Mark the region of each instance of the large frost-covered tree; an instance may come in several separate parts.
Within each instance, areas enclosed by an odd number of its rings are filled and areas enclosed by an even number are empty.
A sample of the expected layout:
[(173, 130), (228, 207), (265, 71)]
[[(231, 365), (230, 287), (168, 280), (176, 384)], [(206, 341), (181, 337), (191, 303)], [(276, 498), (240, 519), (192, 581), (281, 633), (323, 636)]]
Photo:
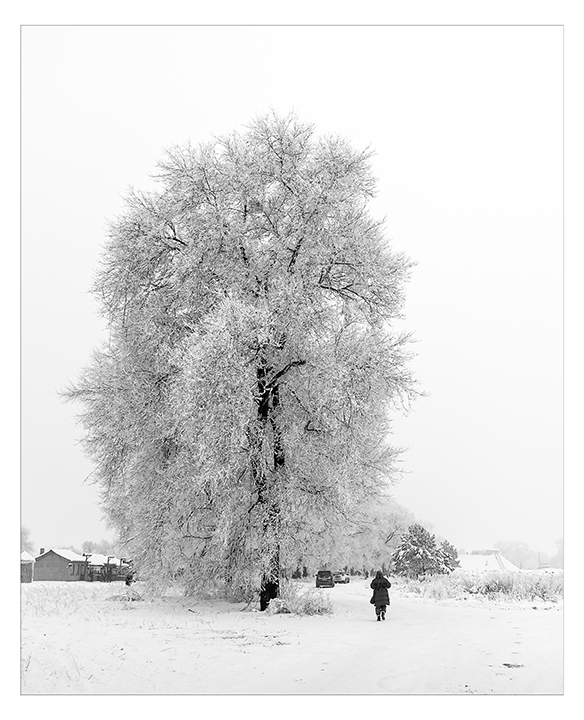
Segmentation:
[(391, 412), (408, 407), (416, 391), (408, 366), (408, 335), (394, 328), (401, 315), (411, 261), (388, 246), (382, 223), (372, 219), (366, 206), (374, 191), (369, 152), (356, 151), (342, 138), (316, 135), (313, 128), (292, 117), (272, 114), (255, 119), (245, 131), (198, 146), (173, 147), (158, 165), (156, 193), (130, 192), (124, 213), (111, 226), (94, 289), (109, 324), (109, 338), (66, 395), (80, 402), (86, 449), (93, 460), (105, 510), (145, 578), (182, 578), (190, 589), (212, 577), (222, 579), (235, 591), (255, 592), (278, 580), (282, 566), (314, 553), (320, 537), (347, 520), (356, 504), (381, 492), (396, 477), (398, 452), (388, 442)]

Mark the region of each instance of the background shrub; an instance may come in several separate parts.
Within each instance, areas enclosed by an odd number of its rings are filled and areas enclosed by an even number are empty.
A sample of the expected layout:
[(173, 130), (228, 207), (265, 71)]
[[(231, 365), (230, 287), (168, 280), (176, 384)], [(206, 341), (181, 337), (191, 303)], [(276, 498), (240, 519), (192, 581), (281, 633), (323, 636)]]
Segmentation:
[(283, 580), (281, 583), (280, 594), (280, 598), (271, 601), (267, 611), (273, 614), (286, 612), (298, 615), (317, 615), (332, 614), (333, 610), (332, 603), (329, 595), (315, 588), (304, 589), (301, 585), (295, 582)]
[(559, 602), (563, 601), (563, 574), (528, 572), (504, 573), (495, 572), (475, 574), (457, 571), (449, 575), (429, 576), (421, 580), (402, 579), (396, 580), (394, 589), (404, 595), (414, 595), (437, 600), (454, 599), (471, 596), (480, 597), (491, 600), (538, 601)]

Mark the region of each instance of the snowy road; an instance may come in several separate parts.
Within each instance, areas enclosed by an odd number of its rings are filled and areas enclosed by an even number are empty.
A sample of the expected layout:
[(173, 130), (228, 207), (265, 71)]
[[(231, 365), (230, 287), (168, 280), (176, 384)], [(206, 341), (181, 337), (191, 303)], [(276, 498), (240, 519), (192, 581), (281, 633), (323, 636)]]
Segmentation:
[(368, 585), (364, 580), (320, 591), (331, 596), (335, 610), (332, 616), (293, 616), (241, 611), (242, 606), (225, 603), (205, 605), (183, 598), (167, 598), (152, 602), (124, 603), (107, 601), (107, 594), (124, 590), (69, 583), (59, 601), (49, 607), (46, 597), (41, 604), (40, 593), (53, 592), (57, 583), (35, 583), (24, 592), (40, 595), (37, 604), (32, 596), (23, 606), (22, 641), (23, 693), (216, 694), (554, 694), (562, 692), (563, 613), (561, 607), (531, 607), (460, 601), (447, 604), (401, 596), (394, 587), (390, 593), (393, 600), (385, 622), (376, 622)]
[[(321, 694), (368, 693), (448, 694), (452, 693), (513, 694), (562, 692), (562, 613), (556, 609), (549, 610), (493, 606), (442, 605), (410, 598), (402, 599), (392, 594), (392, 603), (385, 622), (376, 622), (374, 609), (368, 602), (371, 593), (364, 582), (324, 590), (334, 599), (335, 615), (331, 618), (304, 618), (311, 630), (296, 636), (299, 645), (281, 649), (277, 659), (272, 657), (258, 668), (263, 675), (255, 689), (239, 687), (240, 692), (260, 692), (268, 686), (271, 692)], [(288, 616), (278, 616), (283, 630)]]

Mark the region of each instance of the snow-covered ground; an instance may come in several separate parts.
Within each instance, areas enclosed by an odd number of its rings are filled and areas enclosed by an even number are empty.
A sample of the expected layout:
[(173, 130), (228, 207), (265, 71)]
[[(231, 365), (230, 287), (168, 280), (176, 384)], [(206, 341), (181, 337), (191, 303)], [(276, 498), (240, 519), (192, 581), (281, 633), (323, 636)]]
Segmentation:
[(111, 600), (128, 592), (122, 584), (36, 582), (22, 585), (21, 694), (519, 694), (561, 694), (563, 690), (563, 606), (550, 604), (501, 604), (476, 600), (440, 602), (401, 596), (398, 587), (391, 588), (392, 603), (385, 622), (377, 622), (370, 601), (369, 582), (362, 579), (320, 591), (331, 596), (335, 614), (325, 616), (270, 615), (225, 602), (204, 603), (176, 596), (133, 602)]

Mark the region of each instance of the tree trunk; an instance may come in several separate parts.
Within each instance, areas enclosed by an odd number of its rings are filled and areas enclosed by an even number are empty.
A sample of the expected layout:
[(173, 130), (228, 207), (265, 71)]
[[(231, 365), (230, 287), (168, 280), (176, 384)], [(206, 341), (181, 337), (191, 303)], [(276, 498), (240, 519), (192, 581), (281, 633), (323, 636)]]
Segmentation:
[(257, 432), (253, 441), (252, 456), (252, 470), (258, 495), (257, 503), (266, 506), (266, 513), (262, 531), (266, 537), (271, 528), (277, 538), (276, 549), (269, 561), (269, 569), (262, 578), (260, 593), (260, 611), (265, 610), (271, 599), (278, 597), (280, 586), (279, 505), (272, 492), (262, 465), (262, 448), (265, 437), (265, 431), (269, 421), (273, 432), (273, 460), (275, 473), (284, 466), (284, 450), (280, 432), (275, 415), (279, 404), (279, 391), (278, 386), (268, 384), (268, 376), (271, 370), (264, 362), (257, 370), (258, 408), (257, 416), (258, 424)]

